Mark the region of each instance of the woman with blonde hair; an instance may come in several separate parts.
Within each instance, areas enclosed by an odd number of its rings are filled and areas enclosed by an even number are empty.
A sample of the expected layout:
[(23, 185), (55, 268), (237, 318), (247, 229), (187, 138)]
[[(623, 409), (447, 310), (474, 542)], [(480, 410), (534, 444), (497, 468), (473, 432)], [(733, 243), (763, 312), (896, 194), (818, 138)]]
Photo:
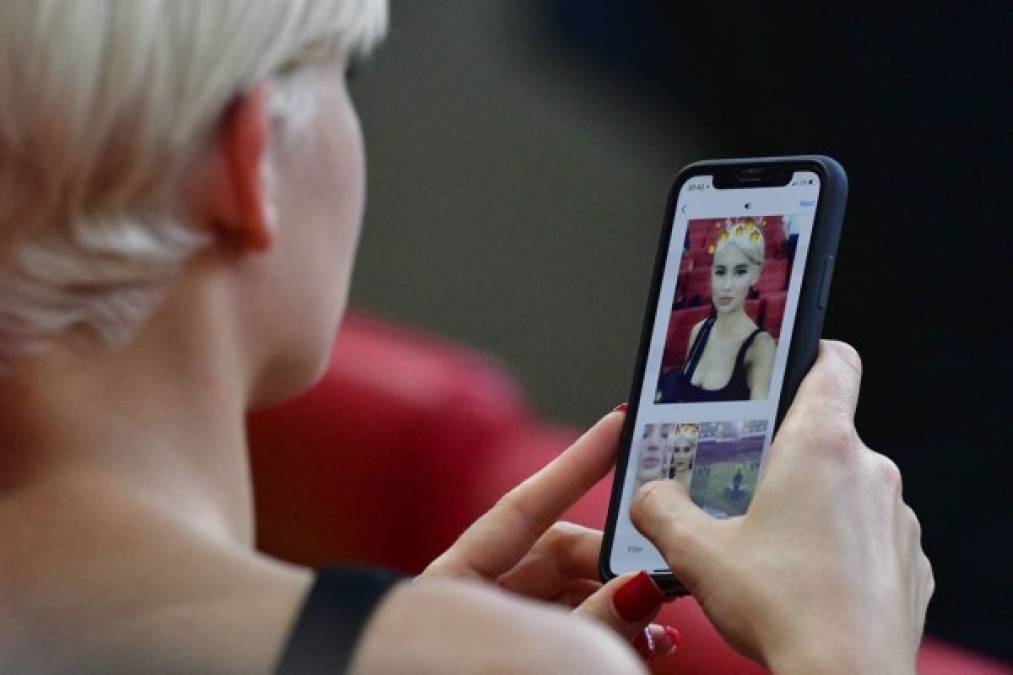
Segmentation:
[(679, 425), (678, 429), (667, 439), (669, 448), (668, 457), (667, 477), (678, 481), (688, 490), (690, 485), (697, 448), (697, 437), (689, 430), (685, 428), (692, 425)]
[[(345, 303), (363, 207), (362, 135), (343, 80), (347, 62), (381, 38), (387, 19), (382, 0), (9, 0), (0, 5), (0, 510), (0, 671), (16, 673), (89, 672), (227, 673), (406, 672), (627, 672), (641, 668), (630, 642), (645, 656), (671, 651), (675, 633), (652, 623), (662, 594), (644, 572), (600, 584), (596, 563), (602, 533), (557, 521), (561, 513), (610, 471), (624, 415), (611, 412), (551, 464), (508, 494), (413, 582), (374, 569), (307, 570), (256, 552), (244, 413), (301, 392), (321, 374)], [(749, 515), (718, 536), (683, 491), (645, 487), (632, 511), (634, 522), (654, 541), (727, 637), (741, 650), (779, 670), (810, 670), (823, 660), (845, 670), (911, 670), (931, 589), (931, 571), (917, 541), (917, 522), (896, 491), (874, 488), (897, 480), (895, 467), (847, 434), (849, 414), (858, 391), (854, 353), (828, 342), (785, 426)], [(835, 503), (784, 518), (784, 494), (803, 503)], [(849, 582), (879, 574), (874, 594)], [(778, 556), (799, 539), (813, 542), (807, 550)]]
[(714, 257), (711, 273), (712, 314), (692, 327), (689, 339), (689, 348), (684, 366), (660, 377), (658, 402), (663, 403), (762, 400), (768, 398), (776, 345), (773, 337), (758, 327), (744, 310), (750, 289), (759, 281), (765, 255), (762, 222), (751, 219), (725, 221), (714, 246)]

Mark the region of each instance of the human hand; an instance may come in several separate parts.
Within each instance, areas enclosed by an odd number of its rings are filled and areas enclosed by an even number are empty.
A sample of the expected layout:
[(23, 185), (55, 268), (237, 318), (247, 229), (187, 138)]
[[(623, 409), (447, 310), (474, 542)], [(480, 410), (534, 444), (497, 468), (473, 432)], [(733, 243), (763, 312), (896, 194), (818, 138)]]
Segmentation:
[(536, 600), (560, 604), (580, 614), (604, 622), (631, 641), (644, 658), (672, 653), (679, 639), (677, 630), (650, 623), (661, 607), (664, 596), (647, 574), (627, 574), (603, 584), (599, 581), (598, 564), (602, 532), (558, 520), (564, 512), (610, 471), (616, 456), (624, 416), (614, 412), (606, 416), (551, 463), (504, 496), (421, 574), (421, 578), (441, 577), (478, 579), (494, 583), (506, 590)]
[(915, 673), (915, 659), (934, 582), (931, 567), (921, 547), (919, 520), (903, 501), (900, 471), (890, 459), (867, 448), (858, 436), (853, 423), (861, 375), (861, 364), (856, 352), (845, 344), (823, 341), (816, 364), (804, 380), (768, 454), (766, 466), (748, 512), (742, 517), (717, 521), (698, 508), (677, 481), (654, 481), (640, 489), (631, 506), (631, 520), (658, 547), (679, 579), (696, 598), (723, 636), (741, 652), (764, 662), (776, 672)]

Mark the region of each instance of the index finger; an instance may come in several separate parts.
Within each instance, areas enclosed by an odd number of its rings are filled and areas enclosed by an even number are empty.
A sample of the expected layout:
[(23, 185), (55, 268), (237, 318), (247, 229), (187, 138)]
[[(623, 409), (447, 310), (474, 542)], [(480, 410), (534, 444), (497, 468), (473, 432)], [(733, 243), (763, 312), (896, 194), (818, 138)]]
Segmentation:
[(460, 572), (470, 572), (486, 578), (494, 578), (512, 568), (531, 548), (543, 533), (573, 504), (609, 472), (615, 461), (624, 415), (610, 412), (553, 461), (502, 497), (493, 507), (462, 534), (455, 544), (434, 563), (437, 568), (443, 563), (452, 565)]

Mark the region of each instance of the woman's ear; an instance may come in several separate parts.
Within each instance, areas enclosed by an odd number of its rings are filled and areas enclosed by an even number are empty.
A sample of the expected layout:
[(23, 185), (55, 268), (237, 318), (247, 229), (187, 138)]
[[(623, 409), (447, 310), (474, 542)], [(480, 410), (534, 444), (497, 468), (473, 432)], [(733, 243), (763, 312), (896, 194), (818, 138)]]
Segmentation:
[(268, 101), (269, 91), (267, 83), (261, 83), (250, 91), (240, 96), (232, 103), (223, 119), (215, 141), (215, 160), (210, 168), (212, 192), (206, 195), (213, 224), (221, 235), (243, 250), (262, 251), (270, 249), (277, 231), (269, 191), (265, 185), (267, 154), (270, 140), (271, 124)]

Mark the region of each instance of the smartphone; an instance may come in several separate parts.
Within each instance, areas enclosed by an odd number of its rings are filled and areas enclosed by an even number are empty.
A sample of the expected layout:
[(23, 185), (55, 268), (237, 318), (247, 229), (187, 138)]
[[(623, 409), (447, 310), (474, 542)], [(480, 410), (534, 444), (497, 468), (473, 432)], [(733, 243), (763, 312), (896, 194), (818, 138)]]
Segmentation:
[(666, 594), (678, 595), (686, 592), (655, 547), (635, 529), (629, 518), (630, 499), (644, 483), (654, 480), (680, 480), (699, 507), (717, 519), (745, 514), (763, 470), (765, 452), (800, 382), (816, 358), (846, 200), (847, 178), (840, 164), (825, 155), (784, 157), (704, 161), (689, 165), (677, 175), (669, 196), (621, 443), (600, 560), (600, 572), (605, 580), (626, 572), (647, 570)]

